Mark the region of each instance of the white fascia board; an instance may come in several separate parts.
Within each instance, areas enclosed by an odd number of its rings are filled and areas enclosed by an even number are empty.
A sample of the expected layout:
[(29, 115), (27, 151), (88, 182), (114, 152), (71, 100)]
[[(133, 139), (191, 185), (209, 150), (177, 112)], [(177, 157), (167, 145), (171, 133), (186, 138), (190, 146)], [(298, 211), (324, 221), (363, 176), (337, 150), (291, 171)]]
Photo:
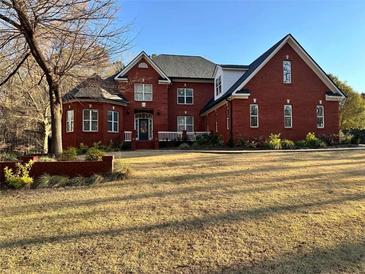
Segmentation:
[(240, 94), (238, 95), (234, 95), (230, 96), (227, 98), (223, 100), (219, 103), (213, 107), (201, 114), (200, 116), (204, 116), (215, 110), (223, 105), (227, 103), (227, 101), (232, 101), (234, 99), (248, 99), (250, 95), (251, 94)]
[(236, 94), (229, 97), (230, 100), (237, 99), (248, 99), (250, 96), (250, 94)]
[(345, 97), (335, 96), (326, 95), (325, 100), (328, 101), (340, 101), (344, 99), (345, 99)]
[(171, 81), (167, 76), (153, 61), (143, 50), (142, 52), (135, 57), (122, 71), (115, 76), (114, 80), (122, 80), (127, 79), (122, 77), (125, 74), (133, 67), (137, 64), (137, 62), (143, 58), (158, 72), (160, 76), (167, 79), (166, 81), (169, 83), (171, 83)]
[(158, 80), (158, 84), (169, 84), (172, 83), (168, 80)]

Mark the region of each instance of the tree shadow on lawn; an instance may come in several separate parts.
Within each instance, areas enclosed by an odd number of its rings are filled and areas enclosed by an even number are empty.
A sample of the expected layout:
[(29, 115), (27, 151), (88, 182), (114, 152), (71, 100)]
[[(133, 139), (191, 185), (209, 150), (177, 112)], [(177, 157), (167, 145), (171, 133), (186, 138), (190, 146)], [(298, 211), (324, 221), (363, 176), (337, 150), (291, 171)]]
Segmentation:
[(34, 238), (5, 241), (0, 242), (0, 248), (12, 248), (30, 245), (40, 245), (48, 243), (58, 243), (67, 241), (71, 241), (87, 237), (108, 236), (116, 236), (127, 233), (147, 233), (154, 230), (166, 230), (165, 232), (173, 230), (179, 230), (183, 231), (190, 230), (196, 230), (201, 229), (207, 226), (229, 224), (246, 220), (260, 219), (271, 216), (284, 213), (295, 213), (308, 208), (330, 205), (337, 205), (343, 203), (355, 201), (360, 201), (365, 199), (365, 194), (358, 194), (356, 195), (344, 195), (340, 198), (327, 200), (316, 201), (307, 203), (303, 203), (291, 205), (283, 205), (260, 208), (255, 208), (221, 213), (213, 215), (207, 215), (203, 217), (199, 217), (182, 220), (159, 223), (137, 226), (115, 229), (96, 231), (80, 231), (79, 233), (75, 234), (48, 236)]
[[(151, 198), (163, 198), (172, 196), (197, 192), (211, 191), (218, 190), (222, 188), (239, 187), (252, 187), (248, 189), (237, 190), (237, 194), (251, 193), (257, 191), (261, 191), (278, 190), (283, 187), (292, 187), (308, 182), (332, 184), (339, 186), (361, 186), (361, 183), (344, 183), (338, 182), (342, 179), (347, 179), (350, 175), (352, 178), (359, 177), (363, 177), (363, 171), (360, 170), (348, 172), (348, 171), (335, 174), (331, 172), (318, 173), (314, 176), (311, 174), (295, 174), (288, 176), (276, 178), (269, 182), (267, 178), (256, 178), (251, 182), (242, 181), (242, 183), (232, 182), (228, 178), (244, 174), (244, 170), (233, 171), (219, 172), (201, 175), (198, 176), (204, 180), (217, 179), (223, 176), (225, 179), (223, 183), (215, 183), (207, 185), (194, 186), (175, 189), (168, 191), (160, 191), (145, 193), (140, 193), (128, 195), (97, 198), (82, 200), (74, 199), (70, 201), (63, 201), (37, 204), (25, 205), (21, 207), (17, 206), (4, 208), (6, 214), (0, 214), (4, 217), (17, 215), (28, 214), (34, 212), (62, 209), (63, 208), (73, 208), (81, 206), (93, 206), (106, 203), (115, 202), (133, 201)], [(174, 179), (170, 181), (163, 181), (155, 184), (172, 184), (177, 186), (186, 180), (178, 179), (178, 176), (172, 176)], [(138, 186), (141, 183), (130, 183), (130, 185)], [(257, 187), (256, 184), (264, 184), (264, 187)], [(322, 188), (329, 185), (318, 185)], [(331, 178), (325, 178), (330, 174)], [(148, 182), (142, 184), (152, 184)], [(123, 188), (127, 185), (123, 183)], [(116, 187), (113, 183), (112, 187)], [(329, 182), (333, 180), (336, 182)], [(193, 178), (191, 176), (189, 180)], [(69, 191), (67, 188), (65, 191)]]
[[(314, 179), (305, 177), (294, 183), (283, 181), (274, 185), (267, 185), (242, 189), (236, 187), (245, 186), (249, 186), (249, 184), (235, 185), (231, 185), (230, 182), (216, 184), (209, 186), (198, 186), (185, 188), (168, 192), (155, 192), (140, 194), (130, 195), (123, 197), (112, 197), (105, 199), (95, 200), (84, 200), (82, 205), (80, 202), (77, 206), (87, 206), (89, 210), (92, 207), (107, 203), (129, 201), (134, 201), (142, 199), (155, 198), (164, 198), (178, 195), (191, 194), (188, 199), (190, 201), (208, 201), (213, 199), (218, 202), (222, 199), (228, 199), (229, 196), (272, 191), (277, 191), (293, 189), (306, 182), (317, 183), (321, 183), (323, 179), (319, 178)], [(86, 218), (102, 214), (106, 215), (110, 212), (107, 209), (95, 210), (88, 212), (83, 211), (74, 213), (70, 212), (49, 216), (26, 216), (32, 213), (31, 210), (22, 208), (21, 213), (26, 214), (22, 220), (27, 221), (36, 221), (42, 218), (46, 219), (48, 221), (66, 217), (75, 218), (81, 217)], [(47, 209), (40, 211), (43, 213), (49, 210), (55, 210), (69, 207), (73, 208), (78, 201), (73, 201), (66, 204), (64, 202), (56, 203), (51, 206), (47, 206)], [(345, 187), (353, 188), (354, 187), (363, 185), (363, 183), (350, 183), (336, 182), (334, 186), (329, 191), (330, 194), (335, 190), (341, 190)], [(13, 217), (16, 213), (12, 212), (2, 216), (2, 218)], [(134, 210), (138, 207), (145, 210), (145, 206), (141, 205), (133, 205)], [(313, 193), (308, 194), (308, 198), (313, 198)], [(12, 221), (7, 221), (7, 224), (19, 221), (16, 220)], [(37, 208), (34, 212), (40, 212), (39, 208)], [(317, 189), (325, 191), (322, 187)]]
[[(172, 175), (155, 177), (151, 177), (151, 182), (147, 183), (154, 184), (162, 184), (169, 183), (179, 184), (179, 183), (191, 180), (198, 179), (216, 178), (225, 176), (244, 175), (260, 175), (263, 173), (268, 173), (283, 172), (291, 170), (301, 170), (307, 168), (324, 167), (328, 166), (329, 167), (334, 168), (342, 166), (353, 166), (355, 163), (343, 162), (332, 164), (316, 164), (294, 167), (296, 166), (284, 165), (279, 166), (277, 165), (270, 165), (256, 168), (248, 166), (238, 170), (230, 170), (218, 172), (202, 173), (198, 173), (198, 170), (192, 170), (187, 169), (187, 173), (179, 175)], [(365, 170), (359, 169), (352, 170), (346, 170), (350, 176), (352, 172), (355, 174), (360, 173), (365, 179)], [(146, 184), (146, 182), (136, 182), (132, 180), (124, 182), (123, 186), (131, 185)], [(143, 175), (141, 176), (135, 176), (136, 179), (149, 179), (148, 175)], [(365, 164), (365, 161), (362, 162), (357, 162), (356, 161), (356, 165)], [(317, 177), (318, 172), (310, 175), (313, 177)], [(158, 182), (152, 181), (152, 179), (158, 180)], [(217, 169), (216, 168), (212, 168), (212, 171)], [(328, 174), (334, 174), (332, 172)]]
[[(115, 202), (133, 201), (151, 198), (163, 198), (177, 195), (194, 193), (195, 192), (211, 191), (218, 190), (222, 188), (237, 187), (254, 187), (247, 189), (243, 189), (239, 191), (241, 194), (259, 191), (279, 190), (282, 187), (294, 187), (299, 184), (307, 182), (316, 182), (320, 183), (325, 180), (321, 177), (333, 176), (325, 179), (335, 180), (334, 184), (342, 184), (342, 186), (346, 186), (353, 185), (354, 183), (339, 183), (339, 180), (350, 177), (354, 178), (357, 177), (363, 177), (363, 171), (357, 171), (359, 174), (344, 172), (335, 174), (326, 172), (324, 173), (317, 173), (315, 177), (311, 174), (294, 174), (290, 176), (275, 179), (272, 181), (268, 181), (268, 178), (256, 178), (251, 182), (242, 181), (242, 183), (232, 182), (226, 176), (229, 174), (231, 178), (237, 175), (242, 175), (242, 171), (238, 170), (233, 172), (232, 171), (211, 173), (212, 174), (204, 174), (203, 179), (208, 180), (214, 178), (224, 177), (225, 179), (223, 183), (216, 183), (205, 185), (187, 187), (175, 189), (168, 191), (160, 191), (145, 193), (140, 193), (128, 195), (97, 198), (92, 199), (80, 200), (76, 198), (70, 201), (61, 201), (46, 203), (26, 205), (21, 207), (17, 206), (4, 208), (3, 214), (5, 211), (7, 215), (1, 214), (3, 217), (10, 216), (19, 215), (48, 210), (55, 210), (65, 208), (73, 208), (81, 206), (93, 206), (106, 203)], [(174, 185), (179, 185), (176, 175), (174, 178), (175, 181)], [(264, 184), (264, 187), (257, 187), (256, 184)], [(156, 183), (161, 185), (170, 181)], [(278, 186), (278, 184), (284, 184), (284, 186)], [(357, 187), (359, 183), (355, 183)]]
[(279, 258), (271, 260), (263, 260), (258, 262), (252, 261), (251, 265), (244, 265), (240, 263), (223, 268), (218, 271), (214, 270), (207, 271), (214, 274), (221, 273), (291, 273), (352, 273), (350, 272), (364, 273), (365, 269), (365, 239), (361, 239), (360, 241), (353, 243), (343, 243), (331, 248), (318, 248), (314, 249), (309, 252), (301, 249), (306, 243), (301, 243), (293, 253), (284, 255)]

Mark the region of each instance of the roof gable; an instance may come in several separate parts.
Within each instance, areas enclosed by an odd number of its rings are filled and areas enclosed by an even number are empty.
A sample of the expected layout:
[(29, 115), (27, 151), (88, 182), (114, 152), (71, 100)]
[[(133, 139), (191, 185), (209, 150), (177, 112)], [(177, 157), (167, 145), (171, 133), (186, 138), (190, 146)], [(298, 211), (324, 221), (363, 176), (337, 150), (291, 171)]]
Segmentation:
[(229, 90), (231, 93), (231, 95), (234, 95), (246, 85), (261, 69), (265, 64), (269, 62), (274, 55), (287, 43), (291, 46), (294, 50), (303, 60), (315, 73), (328, 88), (332, 91), (344, 97), (346, 96), (343, 93), (333, 82), (323, 70), (304, 49), (296, 40), (291, 34), (288, 34), (271, 48), (258, 58), (254, 62), (250, 64), (250, 68)]
[(328, 88), (333, 92), (344, 98), (346, 96), (334, 83), (323, 70), (304, 49), (296, 40), (291, 34), (288, 34), (279, 41), (260, 56), (249, 65), (247, 71), (229, 88), (225, 94), (224, 94), (214, 102), (209, 102), (203, 109), (200, 113), (204, 113), (217, 104), (223, 100), (231, 96), (239, 95), (240, 90), (244, 89), (245, 85), (257, 74), (266, 63), (270, 61), (273, 56), (287, 43), (291, 46), (294, 50), (315, 73)]
[(114, 80), (124, 80), (126, 79), (122, 76), (125, 76), (128, 71), (132, 68), (143, 58), (149, 63), (162, 78), (162, 79), (167, 81), (169, 83), (171, 82), (169, 78), (165, 73), (149, 56), (143, 51), (135, 57), (126, 67), (122, 69), (122, 71), (117, 74), (114, 78)]

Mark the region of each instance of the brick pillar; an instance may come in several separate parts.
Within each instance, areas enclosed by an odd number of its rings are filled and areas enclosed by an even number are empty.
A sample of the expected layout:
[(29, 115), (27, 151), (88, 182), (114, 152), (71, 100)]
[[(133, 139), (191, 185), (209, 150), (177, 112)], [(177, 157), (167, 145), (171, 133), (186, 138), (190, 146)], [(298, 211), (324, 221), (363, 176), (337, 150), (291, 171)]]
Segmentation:
[(113, 165), (114, 162), (113, 161), (114, 157), (112, 156), (104, 156), (103, 155), (102, 160), (105, 165), (105, 170), (103, 170), (103, 172), (108, 173), (112, 173), (114, 168)]
[(131, 146), (131, 150), (136, 150), (136, 130), (132, 130)]
[(154, 149), (159, 149), (159, 144), (158, 131), (154, 131)]
[(186, 129), (185, 131), (184, 129), (182, 132), (182, 140), (183, 142), (187, 142), (188, 138)]

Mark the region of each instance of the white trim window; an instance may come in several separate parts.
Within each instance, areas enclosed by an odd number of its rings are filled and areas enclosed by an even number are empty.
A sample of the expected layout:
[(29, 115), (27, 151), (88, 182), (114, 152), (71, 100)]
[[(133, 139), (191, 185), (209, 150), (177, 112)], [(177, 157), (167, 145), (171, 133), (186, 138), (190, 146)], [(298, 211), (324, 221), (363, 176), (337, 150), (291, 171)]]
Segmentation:
[(193, 132), (194, 130), (194, 121), (193, 116), (177, 116), (177, 131), (181, 131), (185, 130), (188, 132)]
[(189, 88), (178, 88), (177, 91), (177, 104), (193, 104), (193, 89)]
[(291, 65), (291, 61), (288, 60), (284, 60), (283, 63), (283, 83), (286, 84), (291, 84), (292, 82), (292, 78)]
[(98, 110), (92, 109), (84, 109), (83, 112), (83, 131), (86, 132), (97, 132), (98, 130)]
[(152, 84), (135, 84), (134, 87), (134, 100), (137, 101), (152, 101), (153, 95), (152, 88)]
[(293, 124), (292, 126), (292, 105), (284, 105), (284, 128), (292, 128)]
[(67, 133), (72, 132), (74, 132), (74, 110), (67, 110), (66, 113), (66, 131)]
[(316, 116), (317, 124), (317, 128), (324, 128), (324, 106), (322, 105), (317, 105), (316, 110)]
[(222, 90), (222, 77), (220, 74), (220, 76), (216, 78), (215, 83), (216, 96), (219, 96), (217, 95), (221, 94)]
[(259, 111), (258, 104), (250, 104), (250, 127), (253, 128), (258, 128), (259, 126)]
[(119, 112), (117, 111), (108, 111), (107, 114), (107, 126), (108, 132), (113, 133), (118, 133), (119, 131)]

